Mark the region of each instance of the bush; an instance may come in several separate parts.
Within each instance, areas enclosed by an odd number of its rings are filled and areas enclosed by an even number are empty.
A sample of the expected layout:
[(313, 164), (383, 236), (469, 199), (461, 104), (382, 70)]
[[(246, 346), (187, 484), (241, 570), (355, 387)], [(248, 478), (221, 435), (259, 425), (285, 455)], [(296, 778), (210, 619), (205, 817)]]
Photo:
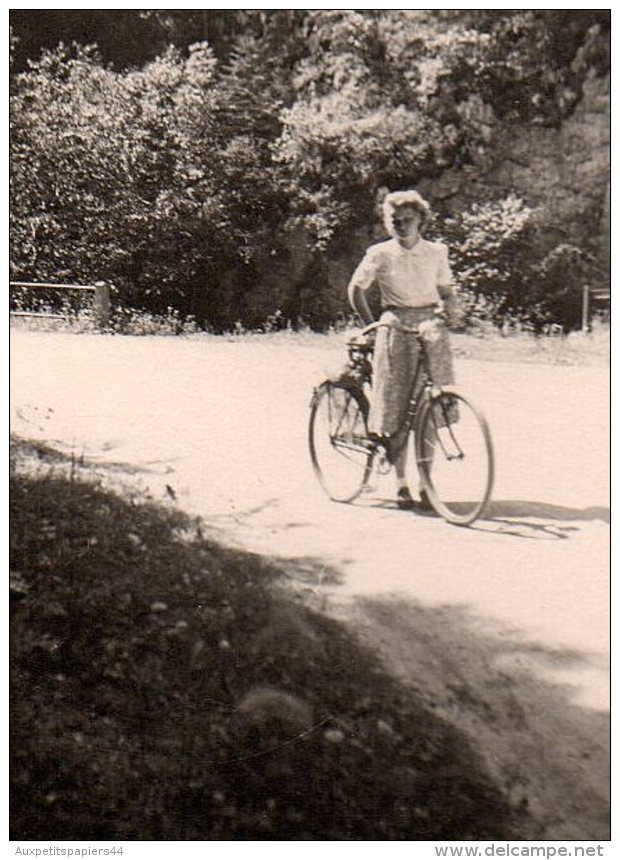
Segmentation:
[(110, 330), (119, 334), (136, 335), (170, 335), (193, 334), (200, 330), (193, 316), (183, 317), (176, 309), (168, 308), (166, 314), (154, 314), (129, 308), (120, 308), (113, 314), (110, 324)]
[(536, 283), (535, 293), (551, 318), (560, 322), (569, 329), (581, 328), (582, 302), (584, 284), (597, 284), (606, 278), (591, 255), (584, 249), (568, 243), (562, 243), (555, 247), (533, 266)]
[(475, 205), (470, 209), (444, 221), (439, 230), (449, 245), (456, 276), (461, 289), (461, 326), (475, 328), (486, 322), (505, 329), (517, 329), (539, 332), (560, 324), (566, 331), (581, 326), (581, 298), (584, 283), (599, 283), (602, 276), (591, 252), (572, 244), (561, 243), (546, 249), (533, 223), (534, 211), (515, 195), (509, 195), (503, 199)]
[(501, 322), (503, 314), (513, 309), (523, 294), (524, 282), (527, 277), (526, 255), (532, 250), (529, 240), (529, 227), (532, 210), (518, 197), (510, 195), (505, 198), (482, 204), (474, 204), (472, 208), (446, 220), (443, 225), (443, 235), (449, 246), (458, 280), (469, 300), (465, 302), (465, 310), (473, 314), (480, 312), (495, 322)]
[[(282, 219), (277, 180), (268, 170), (268, 139), (256, 135), (252, 124), (266, 113), (263, 105), (243, 112), (244, 124), (239, 125), (238, 93), (223, 74), (216, 76), (216, 63), (207, 44), (193, 45), (185, 58), (173, 48), (141, 69), (118, 73), (102, 66), (95, 51), (78, 47), (45, 52), (28, 72), (15, 76), (12, 99), (11, 275), (18, 279), (88, 282), (104, 278), (117, 286), (120, 304), (164, 315), (170, 306), (186, 314), (214, 315), (216, 324), (227, 324), (236, 299), (222, 273), (252, 268), (254, 258), (269, 243), (277, 245), (275, 224)], [(256, 281), (248, 276), (244, 288)], [(272, 128), (263, 134), (278, 133)]]

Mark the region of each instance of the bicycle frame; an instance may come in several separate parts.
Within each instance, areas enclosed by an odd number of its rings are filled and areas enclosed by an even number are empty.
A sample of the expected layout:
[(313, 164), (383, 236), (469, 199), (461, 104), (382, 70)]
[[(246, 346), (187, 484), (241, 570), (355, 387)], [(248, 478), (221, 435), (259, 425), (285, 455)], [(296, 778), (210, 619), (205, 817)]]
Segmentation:
[[(400, 453), (406, 445), (409, 433), (414, 428), (420, 404), (425, 395), (429, 396), (434, 384), (432, 378), (429, 358), (425, 341), (420, 335), (416, 334), (420, 351), (410, 390), (407, 409), (404, 420), (394, 435), (396, 439), (402, 439), (396, 451)], [(419, 392), (418, 397), (415, 396)]]
[[(433, 381), (426, 340), (417, 328), (413, 328), (377, 321), (364, 328), (359, 336), (363, 337), (381, 327), (395, 328), (417, 338), (419, 349), (419, 355), (408, 397), (408, 404), (404, 419), (394, 435), (389, 438), (397, 443), (392, 451), (392, 456), (400, 454), (406, 445), (409, 434), (414, 428), (420, 406), (425, 396), (430, 396), (435, 388), (440, 389)], [(349, 345), (356, 347), (355, 343)]]
[[(430, 344), (435, 341), (432, 328), (424, 319), (419, 326), (409, 328), (398, 323), (374, 322), (348, 341), (349, 364), (339, 376), (327, 379), (314, 390), (309, 425), (309, 446), (313, 467), (322, 486), (333, 501), (350, 502), (356, 499), (368, 484), (374, 463), (378, 474), (387, 474), (393, 465), (404, 465), (405, 446), (413, 439), (420, 486), (427, 505), (446, 521), (456, 525), (469, 525), (482, 515), (489, 500), (494, 480), (494, 459), (492, 442), (487, 422), (480, 410), (452, 384), (438, 384), (433, 378)], [(373, 381), (370, 357), (375, 345), (366, 336), (380, 327), (395, 328), (415, 337), (418, 347), (403, 416), (396, 433), (382, 437), (368, 430), (369, 402)]]
[[(494, 479), (494, 460), (492, 443), (487, 422), (480, 410), (453, 385), (437, 384), (433, 378), (430, 345), (435, 339), (425, 320), (416, 328), (380, 321), (364, 328), (359, 336), (348, 340), (349, 365), (338, 377), (328, 378), (314, 390), (309, 425), (309, 446), (313, 467), (322, 486), (333, 501), (350, 502), (356, 499), (368, 484), (374, 463), (378, 474), (387, 474), (393, 465), (404, 465), (405, 446), (413, 439), (420, 486), (427, 505), (446, 521), (456, 525), (469, 525), (482, 515), (489, 500)], [(398, 328), (417, 339), (418, 348), (403, 417), (395, 434), (383, 437), (368, 431), (369, 400), (372, 396), (372, 366), (370, 358), (374, 345), (366, 336), (380, 327)]]

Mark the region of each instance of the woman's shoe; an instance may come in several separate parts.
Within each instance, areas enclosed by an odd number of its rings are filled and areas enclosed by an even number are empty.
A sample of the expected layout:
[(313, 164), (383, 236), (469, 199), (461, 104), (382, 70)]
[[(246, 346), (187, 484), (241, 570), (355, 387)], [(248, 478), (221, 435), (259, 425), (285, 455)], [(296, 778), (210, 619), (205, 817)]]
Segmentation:
[(406, 487), (399, 487), (397, 495), (397, 505), (400, 510), (412, 510), (416, 507), (415, 502), (411, 495), (410, 490)]
[(419, 490), (419, 499), (418, 506), (421, 510), (430, 512), (434, 510), (429, 498), (425, 489), (421, 487)]

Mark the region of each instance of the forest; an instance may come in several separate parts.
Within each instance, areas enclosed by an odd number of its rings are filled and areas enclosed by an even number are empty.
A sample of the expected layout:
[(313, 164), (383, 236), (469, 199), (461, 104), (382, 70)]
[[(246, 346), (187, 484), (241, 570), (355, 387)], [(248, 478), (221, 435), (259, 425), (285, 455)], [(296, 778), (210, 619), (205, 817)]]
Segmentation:
[[(256, 329), (270, 325), (324, 329), (347, 317), (346, 281), (365, 246), (383, 238), (377, 208), (387, 190), (417, 186), (429, 198), (435, 214), (428, 236), (447, 241), (461, 293), (463, 326), (484, 318), (496, 326), (515, 319), (537, 331), (552, 323), (569, 330), (579, 324), (581, 286), (607, 280), (604, 211), (609, 159), (592, 167), (579, 137), (568, 154), (558, 151), (556, 167), (576, 198), (585, 176), (588, 192), (580, 211), (549, 210), (543, 218), (540, 199), (509, 182), (487, 182), (489, 164), (497, 171), (516, 132), (552, 142), (573, 122), (586, 93), (610, 74), (610, 10), (366, 10), (178, 10), (12, 10), (11, 15), (11, 67), (10, 280), (112, 284), (114, 306), (192, 318), (198, 327), (221, 332), (238, 325)], [(571, 152), (577, 152), (582, 173), (566, 177)], [(448, 179), (458, 181), (459, 193), (439, 193)]]

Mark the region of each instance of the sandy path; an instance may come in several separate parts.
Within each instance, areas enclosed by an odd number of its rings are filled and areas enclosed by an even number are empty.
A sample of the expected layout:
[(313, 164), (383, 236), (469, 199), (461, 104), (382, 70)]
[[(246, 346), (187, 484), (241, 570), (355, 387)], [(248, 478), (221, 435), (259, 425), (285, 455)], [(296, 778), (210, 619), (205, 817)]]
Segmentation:
[(306, 430), (310, 391), (329, 366), (338, 365), (342, 352), (335, 342), (239, 341), (63, 335), (18, 332), (12, 336), (12, 412), (16, 432), (50, 440), (98, 462), (130, 464), (141, 484), (160, 498), (169, 484), (184, 509), (202, 515), (218, 537), (289, 561), (311, 598), (346, 619), (401, 679), (417, 688), (429, 703), (475, 738), (496, 776), (516, 805), (527, 805), (536, 821), (535, 835), (541, 838), (605, 838), (608, 783), (609, 564), (608, 375), (604, 369), (463, 361), (457, 365), (459, 384), (482, 405), (492, 428), (499, 466), (490, 518), (466, 530), (394, 509), (391, 478), (378, 479), (376, 492), (358, 505), (334, 505), (316, 487), (307, 455)]

